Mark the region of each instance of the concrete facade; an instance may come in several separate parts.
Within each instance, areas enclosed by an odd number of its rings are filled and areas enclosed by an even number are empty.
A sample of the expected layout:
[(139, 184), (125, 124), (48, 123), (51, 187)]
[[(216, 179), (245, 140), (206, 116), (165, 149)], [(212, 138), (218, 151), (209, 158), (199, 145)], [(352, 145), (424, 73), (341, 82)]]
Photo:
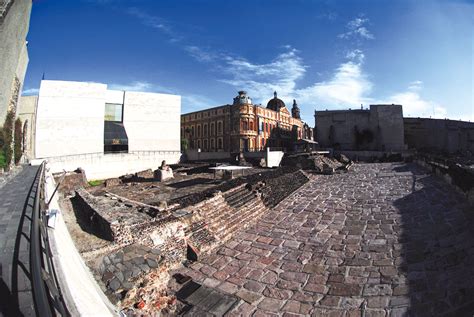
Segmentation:
[(2, 1), (0, 4), (0, 77), (0, 126), (3, 126), (7, 112), (11, 107), (11, 110), (16, 111), (16, 105), (22, 88), (28, 62), (28, 57), (26, 37), (28, 32), (30, 15), (32, 4), (32, 0), (11, 0), (9, 1)]
[[(79, 167), (84, 169), (89, 179), (114, 177), (150, 168), (157, 168), (163, 159), (170, 163), (177, 163), (180, 157), (180, 96), (161, 94), (107, 90), (107, 85), (98, 83), (43, 80), (40, 85), (35, 134), (35, 159), (47, 159), (53, 171), (73, 170)], [(105, 108), (107, 103), (116, 104), (123, 107), (121, 121), (128, 137), (128, 150), (120, 153), (104, 153), (104, 143)]]
[(371, 105), (370, 109), (348, 110), (315, 111), (315, 119), (316, 139), (322, 147), (330, 147), (340, 150), (361, 150), (394, 151), (400, 151), (404, 149), (404, 129), (402, 105)]
[(474, 122), (469, 122), (440, 119), (418, 118), (404, 118), (404, 124), (405, 142), (409, 148), (415, 148), (419, 150), (425, 150), (452, 153), (469, 151), (474, 154)]

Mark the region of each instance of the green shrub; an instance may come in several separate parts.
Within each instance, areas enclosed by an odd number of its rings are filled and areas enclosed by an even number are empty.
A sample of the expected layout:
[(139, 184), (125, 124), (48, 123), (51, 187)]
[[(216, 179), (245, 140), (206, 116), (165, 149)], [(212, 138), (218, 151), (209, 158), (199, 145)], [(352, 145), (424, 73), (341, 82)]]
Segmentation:
[(23, 135), (22, 130), (22, 123), (19, 117), (15, 122), (14, 139), (15, 140), (14, 147), (14, 160), (15, 164), (19, 163), (23, 153), (22, 152)]
[(93, 187), (94, 186), (98, 186), (103, 184), (104, 182), (104, 180), (90, 180), (92, 181), (88, 181), (88, 184)]
[(0, 153), (0, 168), (6, 168), (7, 164), (6, 163), (5, 157), (3, 153), (3, 150), (1, 150)]
[(5, 168), (9, 167), (12, 160), (13, 154), (13, 150), (11, 145), (12, 143), (12, 139), (14, 120), (14, 112), (10, 110), (7, 114), (3, 128), (2, 134), (3, 142), (2, 150), (5, 160), (5, 164), (6, 164)]

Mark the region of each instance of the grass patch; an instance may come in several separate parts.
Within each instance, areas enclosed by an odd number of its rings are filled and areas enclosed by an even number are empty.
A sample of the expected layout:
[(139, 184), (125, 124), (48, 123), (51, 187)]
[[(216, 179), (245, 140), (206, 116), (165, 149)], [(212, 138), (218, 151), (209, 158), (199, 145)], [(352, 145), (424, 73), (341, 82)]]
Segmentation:
[(7, 165), (6, 159), (4, 154), (3, 151), (0, 150), (0, 168), (5, 168)]
[(105, 181), (103, 180), (90, 180), (92, 181), (88, 181), (88, 184), (93, 187), (96, 186), (102, 185)]

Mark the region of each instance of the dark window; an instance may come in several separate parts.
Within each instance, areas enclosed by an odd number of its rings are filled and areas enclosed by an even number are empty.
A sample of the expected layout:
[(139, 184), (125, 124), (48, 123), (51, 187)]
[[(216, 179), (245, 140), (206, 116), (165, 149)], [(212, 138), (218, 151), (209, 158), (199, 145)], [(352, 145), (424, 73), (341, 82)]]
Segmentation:
[(105, 103), (104, 120), (104, 153), (128, 153), (128, 137), (125, 128), (123, 124), (123, 104)]

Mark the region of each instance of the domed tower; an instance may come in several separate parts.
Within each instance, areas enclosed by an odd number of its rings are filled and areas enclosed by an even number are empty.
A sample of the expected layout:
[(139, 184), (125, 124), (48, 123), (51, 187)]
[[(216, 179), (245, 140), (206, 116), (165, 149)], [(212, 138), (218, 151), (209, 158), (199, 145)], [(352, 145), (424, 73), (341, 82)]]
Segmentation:
[(277, 98), (277, 93), (275, 90), (274, 94), (274, 98), (270, 100), (269, 101), (267, 104), (267, 108), (278, 112), (281, 108), (285, 108), (286, 106), (284, 102), (281, 99)]
[(292, 116), (292, 117), (296, 119), (300, 119), (301, 120), (300, 114), (300, 110), (297, 104), (295, 98), (293, 101), (293, 105), (291, 110)]
[(233, 103), (234, 105), (247, 104), (252, 104), (252, 101), (250, 97), (248, 96), (246, 91), (239, 91), (237, 96), (233, 99)]

